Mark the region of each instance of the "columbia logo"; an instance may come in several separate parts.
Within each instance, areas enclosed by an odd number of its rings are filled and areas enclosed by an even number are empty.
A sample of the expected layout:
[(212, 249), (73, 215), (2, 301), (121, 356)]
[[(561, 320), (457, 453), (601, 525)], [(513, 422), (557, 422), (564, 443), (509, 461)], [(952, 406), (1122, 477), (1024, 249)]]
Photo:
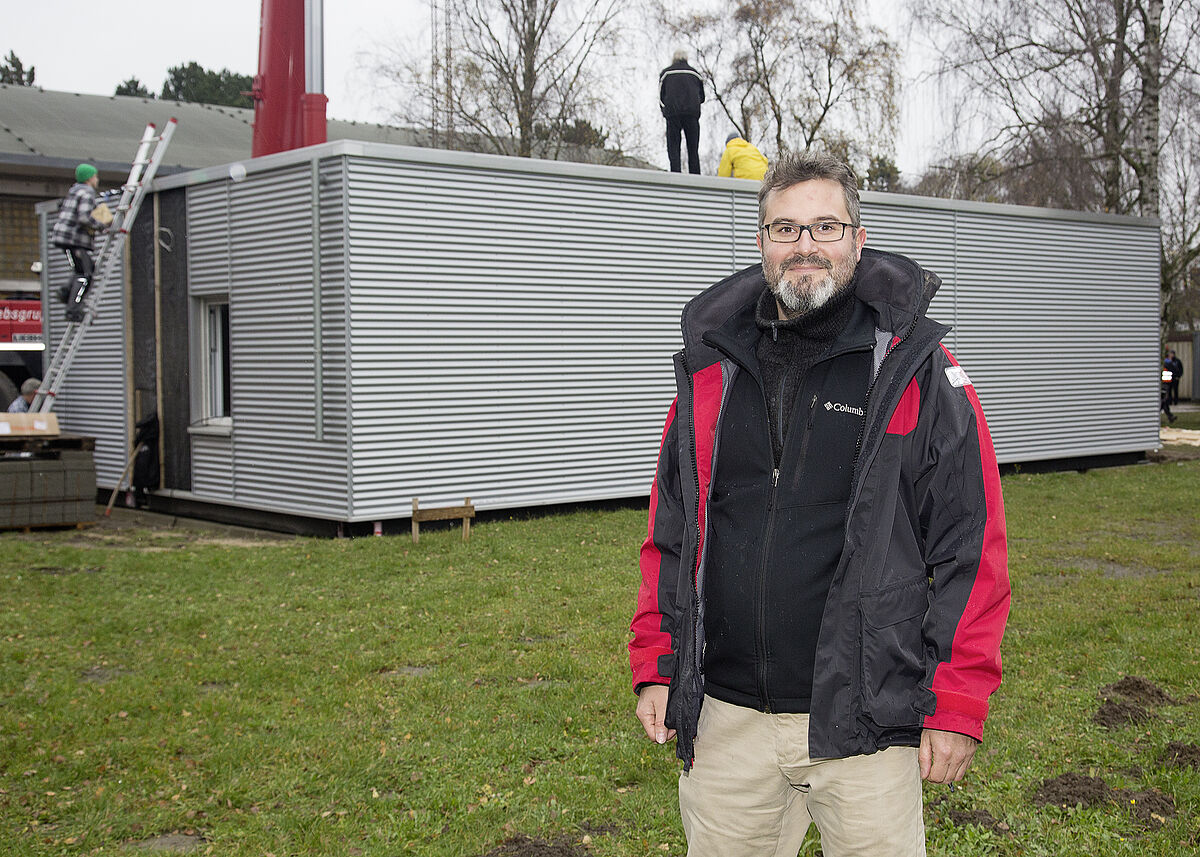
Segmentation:
[(864, 413), (862, 408), (850, 406), (842, 403), (835, 403), (828, 401), (823, 405), (827, 411), (835, 411), (852, 414), (862, 417)]

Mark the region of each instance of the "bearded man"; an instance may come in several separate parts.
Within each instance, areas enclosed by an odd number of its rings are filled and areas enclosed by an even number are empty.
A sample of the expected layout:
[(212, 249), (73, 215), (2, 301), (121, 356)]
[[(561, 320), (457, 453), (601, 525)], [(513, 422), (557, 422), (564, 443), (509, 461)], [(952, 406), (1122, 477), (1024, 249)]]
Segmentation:
[(678, 797), (690, 855), (795, 857), (810, 823), (817, 825), (826, 857), (869, 854), (908, 857), (925, 854), (921, 782), (954, 783), (967, 773), (1001, 674), (999, 650), (1010, 602), (1003, 506), (995, 457), (976, 390), (941, 341), (949, 329), (924, 315), (940, 280), (907, 257), (866, 249), (856, 180), (851, 168), (833, 158), (805, 153), (780, 157), (762, 180), (757, 238), (763, 263), (733, 275), (693, 299), (682, 312), (684, 348), (675, 358), (678, 395), (668, 415), (650, 506), (649, 533), (640, 553), (642, 578), (629, 648), (638, 717), (651, 741), (675, 741), (682, 767)]

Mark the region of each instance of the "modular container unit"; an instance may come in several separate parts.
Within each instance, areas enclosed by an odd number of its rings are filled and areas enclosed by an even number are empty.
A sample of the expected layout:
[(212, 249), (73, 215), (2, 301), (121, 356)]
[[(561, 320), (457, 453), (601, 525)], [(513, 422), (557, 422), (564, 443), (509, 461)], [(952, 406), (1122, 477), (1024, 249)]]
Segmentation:
[[(126, 416), (125, 436), (114, 451), (108, 433), (96, 432), (100, 483), (114, 485), (135, 419), (156, 408), (162, 416), (163, 497), (346, 523), (406, 518), (416, 496), (422, 507), (459, 504), (468, 495), (480, 510), (643, 496), (650, 487), (664, 417), (674, 393), (670, 355), (680, 346), (679, 311), (688, 298), (729, 273), (758, 261), (756, 182), (340, 141), (234, 165), (163, 177), (134, 230), (126, 336), (104, 336), (104, 377), (87, 376), (89, 398), (58, 409), (70, 430), (96, 427), (96, 409)], [(946, 342), (977, 385), (1002, 464), (1134, 454), (1158, 447), (1158, 228), (1149, 220), (864, 192), (861, 212), (869, 246), (908, 254), (944, 279), (930, 314), (955, 326)]]

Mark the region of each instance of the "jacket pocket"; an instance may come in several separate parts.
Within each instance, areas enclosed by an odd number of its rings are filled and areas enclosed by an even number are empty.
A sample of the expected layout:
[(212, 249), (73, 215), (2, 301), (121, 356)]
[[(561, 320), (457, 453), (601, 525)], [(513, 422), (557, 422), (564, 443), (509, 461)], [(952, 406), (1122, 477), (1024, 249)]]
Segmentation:
[(919, 725), (923, 717), (915, 708), (921, 684), (925, 677), (922, 626), (929, 605), (928, 582), (923, 579), (861, 597), (862, 645), (862, 685), (864, 710), (877, 725), (884, 726)]

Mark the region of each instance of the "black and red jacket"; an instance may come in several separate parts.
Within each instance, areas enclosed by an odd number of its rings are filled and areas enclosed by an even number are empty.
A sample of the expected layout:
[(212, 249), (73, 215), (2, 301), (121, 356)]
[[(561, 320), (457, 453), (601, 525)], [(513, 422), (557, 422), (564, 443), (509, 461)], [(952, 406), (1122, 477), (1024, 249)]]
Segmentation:
[[(821, 616), (809, 703), (811, 756), (833, 758), (869, 753), (891, 745), (917, 745), (922, 727), (963, 733), (980, 740), (990, 697), (1000, 683), (1000, 643), (1010, 604), (1005, 526), (998, 468), (982, 411), (970, 379), (940, 342), (949, 329), (924, 316), (940, 281), (905, 257), (864, 248), (856, 276), (856, 296), (870, 309), (875, 330), (870, 381), (851, 479), (844, 540)], [(665, 724), (678, 732), (677, 754), (689, 768), (704, 689), (704, 605), (711, 477), (722, 437), (729, 394), (743, 369), (722, 344), (732, 318), (745, 318), (765, 286), (760, 265), (751, 267), (714, 285), (689, 303), (682, 314), (684, 349), (675, 356), (678, 395), (668, 414), (650, 504), (649, 533), (641, 551), (641, 582), (629, 649), (635, 689), (650, 682), (670, 685)]]

